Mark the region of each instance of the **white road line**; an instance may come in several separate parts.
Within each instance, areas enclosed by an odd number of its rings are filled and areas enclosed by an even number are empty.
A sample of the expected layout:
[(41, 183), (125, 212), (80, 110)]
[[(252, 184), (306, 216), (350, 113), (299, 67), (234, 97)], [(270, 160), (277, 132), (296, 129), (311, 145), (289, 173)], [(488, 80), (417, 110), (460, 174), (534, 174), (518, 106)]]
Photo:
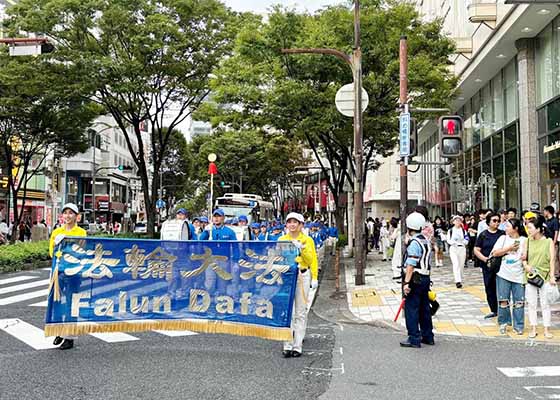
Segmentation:
[(48, 303), (48, 300), (45, 300), (37, 303), (31, 304), (28, 306), (41, 307), (47, 307)]
[(41, 286), (45, 286), (49, 284), (50, 280), (48, 279), (44, 279), (46, 280), (41, 280), (24, 284), (6, 287), (4, 288), (0, 288), (0, 294), (4, 294), (24, 290)]
[(527, 367), (505, 368), (496, 368), (505, 375), (509, 377), (551, 377), (560, 376), (560, 366), (539, 366), (535, 367)]
[(183, 331), (165, 330), (155, 330), (153, 331), (163, 335), (171, 337), (175, 337), (186, 336), (195, 335), (199, 334), (197, 332), (187, 331)]
[(524, 389), (528, 391), (536, 397), (540, 399), (556, 400), (560, 399), (560, 386), (525, 386)]
[(38, 328), (19, 319), (4, 319), (0, 321), (0, 329), (28, 345), (36, 350), (42, 350), (56, 348), (52, 343), (54, 338), (52, 337), (45, 337), (43, 330)]
[(41, 268), (41, 270), (50, 271), (53, 269), (50, 267), (46, 267), (48, 268)]
[(139, 340), (139, 338), (125, 333), (119, 332), (111, 332), (107, 333), (94, 333), (88, 334), (108, 343), (114, 343), (132, 341)]
[(38, 277), (34, 276), (16, 276), (18, 277), (9, 278), (1, 280), (0, 281), (0, 285), (3, 285), (32, 279), (36, 279)]
[(49, 294), (49, 289), (47, 287), (46, 289), (42, 289), (37, 291), (31, 292), (26, 293), (1, 299), (0, 300), (0, 306), (5, 305), (11, 304), (28, 300), (34, 298), (41, 297), (45, 297)]

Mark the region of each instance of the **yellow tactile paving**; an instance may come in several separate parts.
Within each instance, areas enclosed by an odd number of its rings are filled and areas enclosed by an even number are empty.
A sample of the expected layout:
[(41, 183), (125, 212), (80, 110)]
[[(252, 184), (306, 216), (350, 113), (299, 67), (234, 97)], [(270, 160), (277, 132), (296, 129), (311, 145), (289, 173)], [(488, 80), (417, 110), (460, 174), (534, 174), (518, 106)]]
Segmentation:
[(357, 289), (352, 292), (352, 307), (357, 307), (378, 306), (383, 304), (381, 296), (377, 295), (376, 291), (371, 289)]

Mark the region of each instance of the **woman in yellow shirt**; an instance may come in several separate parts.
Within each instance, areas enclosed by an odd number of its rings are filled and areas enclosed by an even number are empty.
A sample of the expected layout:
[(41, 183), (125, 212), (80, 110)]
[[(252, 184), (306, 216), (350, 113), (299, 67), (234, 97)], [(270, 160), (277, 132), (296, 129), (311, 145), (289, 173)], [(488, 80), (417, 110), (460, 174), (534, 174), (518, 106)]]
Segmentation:
[[(54, 229), (51, 235), (49, 245), (49, 254), (52, 258), (54, 254), (54, 247), (60, 243), (65, 236), (86, 236), (87, 232), (82, 228), (77, 225), (79, 210), (75, 204), (71, 203), (68, 203), (63, 206), (62, 212), (64, 223), (61, 227)], [(55, 345), (60, 345), (60, 349), (64, 350), (72, 348), (74, 344), (74, 340), (70, 338), (64, 338), (57, 336), (52, 343)]]
[(284, 343), (282, 355), (286, 358), (291, 357), (300, 357), (302, 354), (302, 345), (305, 335), (307, 320), (307, 307), (309, 288), (317, 288), (318, 284), (318, 261), (314, 240), (302, 232), (305, 221), (303, 215), (296, 213), (289, 213), (286, 220), (286, 227), (289, 232), (278, 239), (280, 241), (290, 241), (300, 250), (300, 256), (297, 258), (299, 267), (296, 290), (293, 308), (291, 327), (293, 333), (292, 340)]

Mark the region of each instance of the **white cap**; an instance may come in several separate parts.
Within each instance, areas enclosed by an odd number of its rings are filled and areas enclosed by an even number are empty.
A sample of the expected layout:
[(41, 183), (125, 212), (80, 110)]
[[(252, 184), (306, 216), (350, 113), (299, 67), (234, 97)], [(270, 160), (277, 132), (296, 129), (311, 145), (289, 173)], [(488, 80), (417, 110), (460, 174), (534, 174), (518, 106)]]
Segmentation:
[(463, 221), (463, 217), (460, 215), (454, 215), (453, 217), (452, 215), (451, 221), (453, 221), (457, 219), (461, 219), (459, 220)]
[(67, 203), (63, 206), (62, 211), (63, 212), (67, 209), (71, 210), (72, 211), (76, 214), (79, 214), (79, 210), (77, 206), (73, 203)]
[(286, 222), (290, 220), (291, 219), (295, 219), (299, 222), (301, 223), (305, 223), (305, 220), (302, 214), (293, 212), (292, 212), (288, 214), (286, 218)]

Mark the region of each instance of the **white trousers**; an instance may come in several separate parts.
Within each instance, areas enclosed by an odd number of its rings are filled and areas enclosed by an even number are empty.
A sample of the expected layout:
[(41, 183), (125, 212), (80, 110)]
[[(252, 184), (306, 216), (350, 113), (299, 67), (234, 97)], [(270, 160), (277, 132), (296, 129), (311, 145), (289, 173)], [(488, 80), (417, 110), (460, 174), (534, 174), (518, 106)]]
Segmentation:
[(528, 309), (529, 324), (532, 326), (537, 326), (537, 301), (540, 296), (540, 302), (543, 318), (543, 324), (546, 328), (551, 326), (551, 308), (544, 293), (543, 288), (539, 288), (533, 285), (527, 283), (525, 293)]
[(292, 333), (293, 337), (292, 341), (284, 342), (283, 350), (293, 350), (302, 353), (302, 345), (306, 330), (307, 320), (307, 308), (308, 296), (310, 288), (311, 278), (311, 273), (309, 269), (304, 273), (299, 272), (298, 275), (295, 297), (293, 308), (291, 324)]
[(452, 264), (454, 277), (456, 283), (459, 283), (463, 281), (463, 277), (464, 265), (466, 257), (466, 248), (463, 246), (459, 246), (453, 245), (450, 246), (449, 253)]
[(387, 260), (387, 252), (390, 245), (389, 239), (385, 237), (384, 237), (380, 239), (380, 245), (383, 256), (383, 259)]

